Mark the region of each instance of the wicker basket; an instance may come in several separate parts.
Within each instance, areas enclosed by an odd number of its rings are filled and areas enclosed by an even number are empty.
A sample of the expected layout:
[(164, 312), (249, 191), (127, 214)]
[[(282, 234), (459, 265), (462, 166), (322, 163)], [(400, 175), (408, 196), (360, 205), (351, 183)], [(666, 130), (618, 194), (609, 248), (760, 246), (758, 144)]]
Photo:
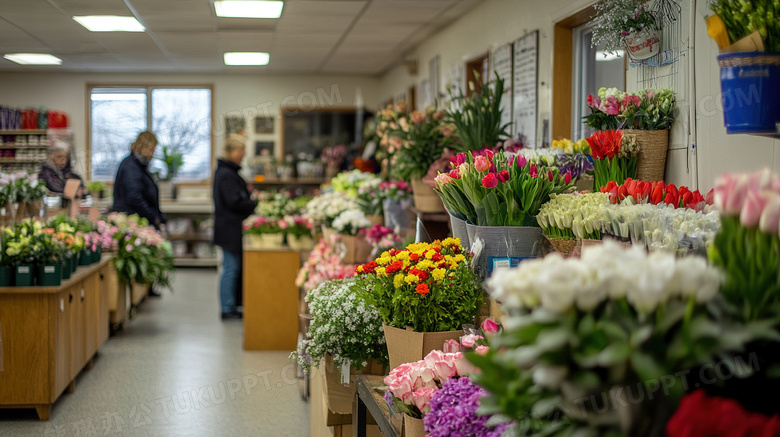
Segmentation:
[(412, 180), (411, 182), (415, 207), (419, 212), (430, 213), (438, 213), (445, 212), (445, 209), (441, 199), (437, 193), (420, 179), (421, 180)]
[(662, 181), (664, 178), (669, 139), (669, 130), (654, 130), (656, 131), (625, 129), (622, 131), (624, 135), (632, 135), (636, 137), (637, 144), (639, 145), (639, 153), (637, 163), (637, 174), (636, 179), (644, 181)]
[(546, 237), (547, 239), (555, 250), (555, 251), (560, 253), (566, 257), (572, 256), (571, 255), (577, 245), (577, 240), (562, 239)]

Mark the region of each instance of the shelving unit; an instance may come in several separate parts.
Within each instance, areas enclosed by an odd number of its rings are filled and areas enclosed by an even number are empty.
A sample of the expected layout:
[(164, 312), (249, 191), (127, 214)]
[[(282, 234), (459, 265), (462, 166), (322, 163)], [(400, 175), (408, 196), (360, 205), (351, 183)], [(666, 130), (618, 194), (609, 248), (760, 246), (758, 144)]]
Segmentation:
[(13, 171), (24, 170), (34, 173), (38, 171), (41, 163), (45, 162), (47, 158), (48, 138), (46, 129), (23, 129), (21, 130), (0, 130), (0, 165), (12, 167), (8, 169)]
[(214, 210), (213, 203), (209, 201), (173, 201), (171, 202), (162, 202), (160, 206), (162, 211), (167, 215), (168, 223), (168, 237), (174, 248), (174, 265), (178, 267), (216, 267), (219, 263), (211, 243), (213, 228), (213, 218)]

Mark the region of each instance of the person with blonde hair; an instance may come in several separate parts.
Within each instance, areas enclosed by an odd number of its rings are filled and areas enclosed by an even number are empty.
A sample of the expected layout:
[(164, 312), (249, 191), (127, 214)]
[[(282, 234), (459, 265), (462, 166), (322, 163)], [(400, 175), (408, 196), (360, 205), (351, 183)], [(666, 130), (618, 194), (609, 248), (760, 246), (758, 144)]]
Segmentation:
[(145, 131), (140, 133), (130, 148), (130, 153), (120, 164), (115, 177), (113, 189), (113, 204), (112, 211), (125, 213), (130, 215), (136, 214), (147, 219), (149, 223), (159, 230), (165, 219), (159, 205), (159, 194), (157, 185), (149, 170), (149, 165), (158, 143), (156, 136), (151, 131)]
[(222, 249), (223, 259), (219, 290), (222, 320), (241, 319), (243, 315), (237, 310), (240, 299), (243, 264), (242, 223), (255, 209), (258, 203), (254, 195), (250, 194), (246, 183), (239, 173), (245, 153), (245, 137), (232, 133), (225, 141), (222, 154), (222, 158), (218, 159), (213, 181), (213, 196), (215, 209), (213, 243)]

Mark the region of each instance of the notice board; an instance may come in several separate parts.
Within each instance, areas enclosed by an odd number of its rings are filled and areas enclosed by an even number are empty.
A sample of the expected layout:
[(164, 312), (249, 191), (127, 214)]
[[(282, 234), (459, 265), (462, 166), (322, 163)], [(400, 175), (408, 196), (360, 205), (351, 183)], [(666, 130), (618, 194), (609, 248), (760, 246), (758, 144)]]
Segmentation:
[(537, 87), (538, 79), (538, 30), (527, 34), (514, 42), (513, 103), (514, 138), (520, 138), (531, 148), (537, 148), (537, 107), (538, 91)]

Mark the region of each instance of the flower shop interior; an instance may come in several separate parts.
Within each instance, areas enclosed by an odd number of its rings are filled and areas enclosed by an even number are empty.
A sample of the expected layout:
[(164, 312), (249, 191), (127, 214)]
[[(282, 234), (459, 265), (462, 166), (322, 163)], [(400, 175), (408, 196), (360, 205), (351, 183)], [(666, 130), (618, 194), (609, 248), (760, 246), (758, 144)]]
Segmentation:
[[(780, 152), (780, 1), (768, 0), (4, 0), (0, 4), (0, 433), (4, 436), (486, 436), (780, 436), (779, 404), (760, 395), (780, 388)], [(215, 241), (221, 214), (236, 216), (232, 205), (215, 207), (215, 169), (229, 161), (239, 169), (254, 207), (233, 226), (241, 247), (239, 276)], [(155, 185), (163, 223), (117, 207), (118, 168), (125, 157), (143, 162)], [(157, 135), (148, 158), (133, 148), (144, 130)], [(237, 140), (246, 155), (231, 154)]]

